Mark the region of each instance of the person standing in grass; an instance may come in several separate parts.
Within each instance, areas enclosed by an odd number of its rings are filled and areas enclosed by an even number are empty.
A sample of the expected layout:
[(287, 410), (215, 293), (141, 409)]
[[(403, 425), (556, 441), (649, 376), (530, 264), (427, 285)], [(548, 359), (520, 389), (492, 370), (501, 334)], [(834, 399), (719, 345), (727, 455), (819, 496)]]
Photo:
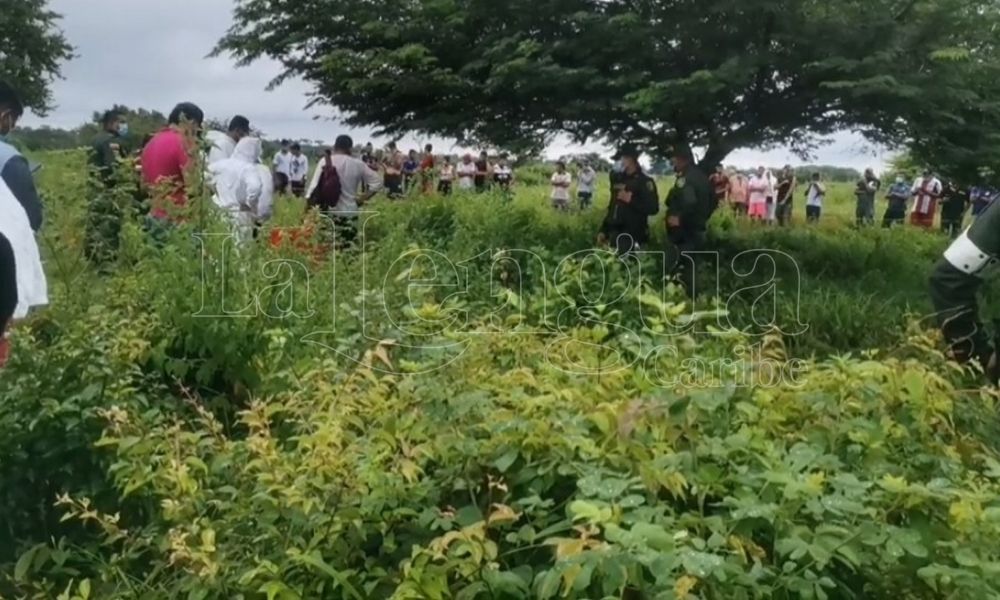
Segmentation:
[(90, 200), (88, 204), (84, 251), (87, 259), (96, 265), (102, 267), (115, 260), (118, 253), (123, 214), (121, 207), (113, 190), (118, 182), (118, 166), (128, 157), (123, 142), (123, 119), (119, 112), (112, 110), (104, 113), (101, 120), (102, 131), (93, 141), (89, 149), (90, 181)]
[(855, 193), (857, 199), (856, 210), (856, 223), (858, 227), (873, 225), (875, 222), (875, 197), (881, 186), (881, 182), (876, 178), (872, 169), (867, 169), (862, 180), (858, 184)]
[(419, 171), (421, 182), (421, 187), (423, 195), (429, 195), (433, 193), (434, 189), (435, 161), (433, 150), (433, 146), (427, 143), (424, 149), (424, 154), (419, 167)]
[(791, 223), (792, 216), (793, 202), (794, 194), (798, 184), (794, 170), (790, 165), (786, 165), (783, 170), (780, 176), (776, 192), (776, 208), (777, 220), (780, 226), (786, 226)]
[(278, 193), (287, 193), (291, 177), (291, 164), (290, 142), (287, 140), (282, 140), (280, 149), (274, 157), (272, 162), (274, 174), (275, 186)]
[(209, 169), (215, 189), (214, 202), (222, 210), (229, 221), (238, 240), (244, 243), (250, 239), (258, 213), (260, 201), (263, 194), (264, 182), (261, 178), (258, 168), (262, 151), (261, 141), (253, 137), (245, 137), (238, 142), (231, 157), (210, 165)]
[(584, 163), (578, 177), (577, 196), (580, 210), (586, 210), (590, 207), (596, 187), (597, 173), (588, 163)]
[(826, 194), (826, 188), (822, 182), (820, 173), (814, 173), (806, 193), (806, 217), (808, 223), (818, 223), (821, 217), (823, 204)]
[(770, 184), (765, 167), (760, 166), (755, 175), (751, 177), (748, 183), (749, 203), (748, 213), (750, 218), (755, 221), (761, 221), (767, 218), (768, 205), (767, 200), (770, 188)]
[(467, 153), (463, 157), (462, 161), (456, 168), (459, 190), (468, 191), (475, 189), (475, 180), (477, 168), (472, 159), (471, 155)]
[(667, 198), (667, 218), (666, 225), (668, 245), (668, 271), (678, 276), (689, 296), (693, 297), (697, 293), (696, 278), (698, 253), (704, 249), (707, 239), (707, 223), (718, 205), (718, 200), (710, 180), (695, 164), (691, 150), (687, 147), (680, 147), (674, 150), (673, 162), (676, 175), (674, 186)]
[(24, 106), (19, 93), (7, 83), (0, 81), (0, 367), (6, 362), (8, 352), (7, 329), (15, 318), (23, 318), (31, 307), (48, 304), (48, 291), (35, 234), (40, 229), (43, 219), (43, 209), (33, 179), (31, 167), (25, 157), (12, 145), (5, 140), (24, 113)]
[(499, 158), (498, 162), (493, 169), (493, 173), (494, 183), (498, 188), (504, 194), (505, 198), (510, 198), (511, 191), (514, 181), (514, 173), (508, 163), (508, 159), (506, 154), (502, 154)]
[(716, 167), (715, 172), (708, 178), (712, 187), (716, 202), (721, 205), (726, 204), (730, 201), (730, 196), (732, 188), (731, 178), (726, 173), (724, 166), (720, 164)]
[(305, 192), (306, 181), (309, 171), (309, 162), (308, 157), (302, 152), (300, 143), (293, 143), (290, 147), (289, 174), (289, 183), (292, 194), (296, 197), (303, 197)]
[(556, 171), (551, 178), (551, 185), (552, 187), (550, 196), (553, 207), (561, 211), (565, 211), (569, 209), (570, 192), (569, 191), (572, 184), (572, 176), (566, 169), (565, 163), (561, 161), (556, 163)]
[(145, 146), (141, 159), (143, 183), (149, 191), (165, 188), (167, 198), (159, 197), (153, 192), (153, 203), (150, 210), (151, 224), (158, 226), (178, 220), (172, 213), (176, 209), (185, 207), (188, 202), (185, 173), (191, 164), (191, 154), (194, 150), (194, 140), (200, 136), (205, 113), (197, 106), (190, 103), (181, 103), (175, 107), (168, 118), (168, 126), (155, 134)]
[(409, 194), (415, 184), (417, 174), (419, 167), (419, 163), (417, 159), (417, 154), (416, 150), (411, 150), (403, 164), (402, 169), (404, 194)]
[(912, 192), (915, 198), (914, 210), (911, 216), (911, 223), (915, 226), (927, 229), (933, 228), (938, 203), (942, 194), (942, 183), (935, 177), (930, 169), (926, 169), (921, 177), (913, 185)]
[(777, 209), (776, 202), (778, 180), (770, 169), (767, 169), (765, 175), (767, 184), (766, 199), (766, 221), (768, 225), (775, 225)]
[(951, 238), (955, 239), (961, 231), (969, 201), (969, 195), (952, 181), (949, 181), (944, 187), (942, 194), (941, 209), (941, 230)]
[(906, 183), (905, 177), (901, 174), (896, 177), (896, 181), (890, 188), (887, 195), (888, 205), (883, 220), (883, 228), (890, 228), (896, 225), (904, 225), (908, 206), (911, 195), (911, 189), (910, 185)]
[(482, 151), (479, 158), (475, 163), (476, 168), (475, 181), (475, 187), (478, 193), (482, 193), (487, 192), (491, 176), (491, 170), (487, 152)]
[(443, 164), (440, 170), (438, 185), (438, 192), (444, 196), (450, 196), (452, 193), (453, 183), (456, 176), (456, 170), (449, 156), (445, 156), (443, 160)]
[(403, 167), (404, 159), (395, 142), (390, 142), (387, 146), (384, 158), (383, 173), (384, 171), (383, 180), (387, 195), (391, 200), (399, 199), (403, 194)]
[(749, 199), (748, 180), (741, 172), (736, 171), (730, 177), (729, 203), (733, 212), (737, 216), (745, 216), (748, 212), (748, 203)]
[[(337, 246), (352, 245), (356, 239), (358, 231), (357, 225), (362, 206), (382, 189), (383, 181), (377, 172), (369, 168), (367, 164), (352, 155), (354, 143), (350, 136), (340, 135), (336, 140), (333, 149), (318, 164), (307, 193), (311, 205), (332, 217)], [(321, 197), (328, 187), (322, 184), (332, 178), (331, 172), (335, 172), (339, 182), (340, 196), (335, 198)]]
[(624, 145), (614, 157), (614, 161), (620, 161), (621, 170), (613, 173), (611, 179), (611, 200), (598, 237), (598, 245), (602, 246), (610, 244), (620, 256), (639, 250), (647, 243), (649, 237), (648, 220), (659, 211), (659, 201), (655, 181), (643, 172), (639, 162), (640, 154), (639, 149), (632, 145)]

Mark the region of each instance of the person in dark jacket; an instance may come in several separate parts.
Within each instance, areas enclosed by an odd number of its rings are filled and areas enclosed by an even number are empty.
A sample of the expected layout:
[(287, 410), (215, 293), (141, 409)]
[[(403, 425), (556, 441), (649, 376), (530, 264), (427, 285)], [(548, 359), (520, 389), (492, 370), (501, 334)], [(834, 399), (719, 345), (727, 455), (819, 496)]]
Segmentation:
[(957, 238), (961, 230), (969, 204), (969, 193), (957, 186), (954, 181), (948, 181), (945, 185), (942, 193), (941, 210), (941, 227), (943, 232), (953, 239)]
[(611, 245), (621, 256), (637, 250), (649, 240), (648, 220), (659, 211), (658, 195), (655, 181), (643, 172), (639, 162), (640, 152), (634, 145), (624, 145), (614, 158), (622, 162), (622, 171), (611, 174), (611, 197), (607, 214), (602, 225), (598, 239), (598, 245)]
[(984, 279), (992, 273), (1000, 260), (1000, 204), (992, 202), (973, 224), (952, 243), (934, 269), (930, 279), (930, 293), (936, 313), (937, 320), (954, 359), (961, 363), (978, 363), (995, 384), (999, 374), (994, 345), (990, 340), (980, 320), (977, 294), (983, 285)]
[(90, 201), (88, 206), (87, 221), (85, 236), (85, 254), (93, 263), (102, 266), (114, 261), (118, 252), (123, 215), (116, 195), (113, 190), (118, 182), (118, 167), (125, 159), (127, 154), (122, 142), (124, 120), (121, 114), (113, 109), (104, 113), (101, 122), (102, 130), (93, 141), (89, 150), (89, 162), (91, 170)]
[(710, 181), (695, 163), (690, 149), (686, 147), (678, 147), (674, 152), (673, 162), (676, 175), (675, 184), (669, 193), (667, 199), (667, 220), (666, 225), (668, 246), (667, 250), (668, 272), (679, 277), (689, 295), (693, 296), (696, 292), (695, 278), (697, 252), (703, 251), (706, 244), (706, 231), (708, 221), (717, 206)]

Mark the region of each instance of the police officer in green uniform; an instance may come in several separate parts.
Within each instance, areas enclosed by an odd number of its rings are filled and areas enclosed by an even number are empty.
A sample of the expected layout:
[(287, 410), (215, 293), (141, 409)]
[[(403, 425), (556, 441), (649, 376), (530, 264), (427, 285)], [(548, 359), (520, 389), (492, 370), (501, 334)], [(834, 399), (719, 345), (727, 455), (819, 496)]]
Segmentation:
[(1000, 203), (992, 203), (973, 224), (952, 243), (934, 269), (930, 281), (931, 296), (939, 324), (955, 359), (962, 363), (977, 362), (984, 370), (992, 382), (996, 383), (998, 376), (997, 359), (994, 346), (988, 337), (980, 320), (977, 293), (983, 285), (984, 278), (993, 272), (1000, 259)]
[(611, 198), (606, 217), (602, 225), (598, 240), (599, 245), (611, 244), (621, 256), (639, 250), (649, 239), (649, 218), (657, 214), (659, 207), (658, 195), (655, 181), (643, 172), (639, 162), (640, 152), (636, 146), (626, 143), (613, 158), (621, 161), (621, 170), (611, 173)]
[(667, 271), (673, 275), (679, 277), (689, 295), (695, 295), (696, 254), (705, 248), (707, 222), (717, 206), (717, 201), (708, 177), (695, 165), (690, 148), (683, 146), (675, 148), (673, 160), (676, 176), (675, 183), (667, 198)]
[(117, 111), (106, 111), (102, 118), (102, 130), (93, 141), (89, 151), (89, 159), (91, 170), (91, 200), (88, 209), (85, 249), (88, 259), (99, 265), (104, 265), (115, 260), (118, 250), (122, 216), (122, 212), (114, 191), (117, 181), (117, 173), (118, 165), (127, 155), (122, 139), (127, 133), (127, 125)]

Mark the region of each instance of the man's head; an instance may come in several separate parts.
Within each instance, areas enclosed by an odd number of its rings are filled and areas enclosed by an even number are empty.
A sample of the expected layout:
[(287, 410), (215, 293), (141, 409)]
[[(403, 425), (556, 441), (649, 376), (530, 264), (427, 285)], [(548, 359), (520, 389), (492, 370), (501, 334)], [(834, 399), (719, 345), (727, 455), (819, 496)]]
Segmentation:
[(24, 106), (19, 95), (14, 88), (5, 82), (0, 81), (0, 136), (4, 136), (10, 133), (16, 126), (17, 122), (24, 113)]
[(896, 175), (896, 182), (897, 184), (901, 184), (905, 183), (905, 177), (902, 173)]
[(565, 172), (566, 166), (564, 162), (560, 161), (559, 160), (556, 164), (556, 168), (557, 172), (561, 173)]
[(408, 154), (408, 155), (411, 160), (415, 160), (417, 156), (417, 151), (415, 150), (410, 150)]
[(291, 144), (290, 149), (292, 154), (297, 157), (301, 155), (301, 145), (298, 143), (295, 143)]
[(933, 174), (931, 169), (930, 168), (926, 168), (923, 172), (923, 176), (926, 180), (931, 178)]
[(430, 155), (433, 151), (433, 145), (431, 144), (426, 144), (424, 148), (425, 153)]
[(397, 150), (397, 145), (395, 141), (390, 141), (387, 145), (387, 149), (391, 152), (396, 152)]
[(238, 142), (242, 139), (249, 136), (251, 132), (251, 128), (249, 120), (243, 116), (237, 115), (229, 122), (228, 132), (230, 136), (233, 139)]
[(451, 161), (451, 157), (446, 155), (443, 160), (445, 165), (451, 165), (452, 159)]
[(466, 153), (463, 157), (463, 162), (464, 164), (468, 164), (472, 162), (472, 158), (471, 154)]
[(639, 149), (634, 144), (624, 144), (618, 151), (614, 157), (614, 160), (620, 161), (624, 171), (628, 173), (634, 173), (640, 169), (639, 161), (640, 153)]
[(102, 129), (106, 132), (114, 135), (118, 135), (123, 120), (121, 113), (115, 110), (110, 110), (103, 113), (101, 121)]
[(757, 176), (760, 177), (764, 177), (766, 173), (766, 168), (763, 166), (759, 166), (757, 170)]
[(725, 175), (725, 169), (724, 165), (720, 164), (716, 166), (716, 173), (720, 175)]
[(333, 148), (334, 153), (338, 154), (349, 155), (353, 152), (354, 144), (353, 139), (347, 135), (339, 135), (336, 139)]
[(793, 174), (794, 171), (792, 166), (790, 165), (785, 165), (783, 169), (784, 173), (789, 176)]
[(865, 170), (865, 178), (870, 180), (871, 179), (875, 177), (873, 169), (869, 168)]
[(204, 112), (195, 104), (188, 102), (184, 102), (177, 105), (171, 112), (168, 118), (168, 124), (177, 127), (182, 128), (192, 134), (200, 134), (204, 120)]
[(290, 141), (288, 140), (282, 140), (280, 143), (280, 151), (282, 154), (286, 154), (289, 152), (290, 148)]
[(488, 158), (488, 154), (486, 151), (482, 151), (480, 154), (480, 160), (485, 162)]
[(370, 153), (374, 152), (373, 151), (373, 145), (371, 142), (367, 142), (364, 148), (365, 152)]
[(693, 155), (690, 147), (684, 145), (680, 145), (675, 147), (672, 153), (672, 160), (675, 171), (681, 173), (685, 172), (693, 163)]
[(812, 180), (815, 182), (819, 182), (821, 177), (820, 173), (817, 172), (812, 174)]

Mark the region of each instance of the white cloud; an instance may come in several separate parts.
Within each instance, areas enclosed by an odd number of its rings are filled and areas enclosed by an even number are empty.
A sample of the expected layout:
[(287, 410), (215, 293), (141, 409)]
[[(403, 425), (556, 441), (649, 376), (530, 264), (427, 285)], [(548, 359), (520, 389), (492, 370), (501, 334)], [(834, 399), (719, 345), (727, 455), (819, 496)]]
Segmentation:
[[(76, 47), (78, 57), (64, 66), (65, 79), (56, 82), (54, 88), (57, 109), (44, 121), (34, 117), (25, 118), (24, 124), (74, 127), (88, 120), (93, 113), (116, 103), (168, 112), (179, 101), (193, 101), (203, 108), (207, 115), (224, 120), (235, 114), (244, 114), (270, 137), (331, 140), (339, 133), (351, 133), (359, 143), (372, 137), (369, 131), (350, 131), (330, 119), (334, 113), (327, 107), (305, 110), (309, 88), (303, 81), (290, 81), (273, 91), (265, 91), (268, 84), (279, 72), (278, 64), (264, 60), (241, 70), (227, 57), (205, 58), (231, 23), (233, 0), (51, 0), (52, 9), (64, 16), (62, 26), (70, 42)], [(861, 168), (882, 166), (890, 155), (883, 150), (871, 150), (857, 136), (842, 134), (833, 136), (831, 144), (819, 150), (813, 162)], [(726, 161), (744, 169), (758, 165), (801, 164), (800, 160), (785, 149), (767, 152), (740, 150)], [(586, 151), (609, 152), (602, 144), (573, 145), (560, 138), (547, 151), (550, 156)], [(431, 142), (439, 149), (457, 153), (464, 150), (443, 139), (408, 138), (403, 141), (404, 148)]]

